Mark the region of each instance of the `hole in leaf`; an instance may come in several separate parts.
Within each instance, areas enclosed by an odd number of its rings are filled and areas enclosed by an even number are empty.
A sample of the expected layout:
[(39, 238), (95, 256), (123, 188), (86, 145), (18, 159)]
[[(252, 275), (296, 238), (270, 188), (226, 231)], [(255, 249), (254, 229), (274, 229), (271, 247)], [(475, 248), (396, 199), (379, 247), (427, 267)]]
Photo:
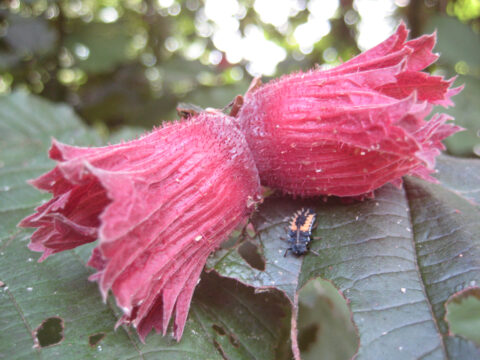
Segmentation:
[[(215, 332), (221, 336), (225, 336), (226, 334), (226, 332), (222, 327), (215, 324), (213, 324), (212, 327)], [(237, 339), (231, 334), (229, 334), (228, 337), (231, 344), (235, 347), (239, 347), (239, 343)]]
[(446, 315), (446, 319), (449, 325), (449, 329), (452, 334), (460, 336), (470, 340), (480, 346), (480, 316), (477, 315), (480, 314), (480, 288), (476, 287), (477, 288), (470, 288), (455, 294), (447, 301), (446, 306), (447, 311)]
[(248, 223), (245, 229), (246, 230), (246, 234), (251, 238), (254, 238), (256, 235), (256, 231), (252, 223)]
[(89, 338), (89, 344), (91, 347), (95, 347), (106, 335), (103, 333), (100, 333), (92, 335)]
[(36, 329), (35, 334), (37, 342), (37, 347), (45, 347), (54, 345), (60, 343), (63, 339), (63, 319), (56, 317), (51, 317), (44, 320), (40, 326)]
[(358, 337), (351, 319), (351, 313), (349, 308), (345, 299), (340, 293), (330, 282), (318, 278), (309, 281), (299, 292), (298, 333), (298, 341), (302, 360), (325, 358), (351, 359), (356, 352), (358, 345)]
[(258, 247), (250, 241), (246, 241), (238, 248), (238, 252), (243, 259), (252, 267), (258, 270), (263, 271), (265, 270), (265, 261), (263, 257), (259, 254)]
[(213, 324), (212, 327), (216, 333), (217, 332), (219, 335), (224, 336), (226, 334), (225, 330), (221, 327), (215, 324)]
[(229, 236), (229, 238), (222, 243), (220, 247), (222, 249), (228, 249), (233, 247), (240, 240), (242, 236), (242, 232), (239, 230), (234, 230)]

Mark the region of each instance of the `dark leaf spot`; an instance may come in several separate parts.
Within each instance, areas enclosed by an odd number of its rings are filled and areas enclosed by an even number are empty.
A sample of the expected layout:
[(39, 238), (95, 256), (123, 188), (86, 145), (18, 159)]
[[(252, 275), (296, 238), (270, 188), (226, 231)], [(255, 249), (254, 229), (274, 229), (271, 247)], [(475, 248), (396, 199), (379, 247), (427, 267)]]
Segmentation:
[(243, 259), (252, 267), (258, 270), (263, 271), (265, 270), (265, 262), (264, 258), (260, 255), (258, 251), (258, 247), (250, 241), (246, 241), (238, 248), (238, 252)]
[(222, 357), (223, 359), (228, 360), (228, 358), (225, 353), (223, 349), (220, 344), (216, 341), (214, 340), (213, 342), (215, 347)]
[(91, 335), (89, 338), (89, 345), (93, 347), (95, 347), (105, 336), (105, 334), (103, 333), (96, 333), (98, 334)]
[(219, 335), (224, 336), (226, 334), (225, 330), (221, 327), (215, 324), (213, 324), (212, 327), (216, 333), (217, 332)]
[(56, 317), (51, 317), (43, 321), (41, 325), (37, 328), (35, 332), (36, 342), (35, 347), (46, 347), (58, 344), (63, 340), (63, 319)]
[(239, 343), (237, 339), (233, 334), (229, 334), (229, 340), (232, 345), (237, 348), (239, 347)]
[(298, 341), (300, 350), (303, 351), (307, 351), (310, 345), (311, 345), (316, 341), (317, 335), (319, 328), (318, 324), (314, 323), (300, 329), (298, 336)]

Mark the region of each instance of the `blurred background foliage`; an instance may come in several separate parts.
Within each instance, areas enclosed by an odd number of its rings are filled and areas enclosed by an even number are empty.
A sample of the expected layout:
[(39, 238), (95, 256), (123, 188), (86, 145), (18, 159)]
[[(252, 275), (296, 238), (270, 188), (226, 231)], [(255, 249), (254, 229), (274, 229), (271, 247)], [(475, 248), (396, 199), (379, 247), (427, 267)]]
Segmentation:
[(436, 74), (460, 77), (455, 84), (466, 84), (466, 88), (455, 100), (458, 107), (448, 110), (467, 131), (448, 139), (447, 144), (450, 153), (463, 156), (480, 156), (480, 34), (480, 0), (204, 0), (24, 0), (9, 0), (0, 2), (0, 95), (22, 88), (56, 102), (65, 102), (74, 107), (84, 120), (105, 132), (127, 126), (150, 127), (175, 118), (175, 107), (182, 101), (205, 107), (224, 108), (236, 95), (245, 93), (252, 76), (263, 75), (265, 79), (301, 69), (306, 70), (318, 64), (325, 67), (333, 66), (378, 43), (392, 33), (401, 20), (408, 24), (412, 38), (437, 29), (439, 40), (436, 50), (443, 55), (429, 70)]

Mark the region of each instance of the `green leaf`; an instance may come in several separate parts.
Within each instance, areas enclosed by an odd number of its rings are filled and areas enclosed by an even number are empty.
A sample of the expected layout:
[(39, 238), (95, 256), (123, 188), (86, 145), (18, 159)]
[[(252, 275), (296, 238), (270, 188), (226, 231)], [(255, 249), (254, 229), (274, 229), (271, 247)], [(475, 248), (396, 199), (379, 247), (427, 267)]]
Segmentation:
[(436, 169), (437, 173), (436, 177), (440, 180), (443, 187), (457, 194), (461, 198), (476, 205), (477, 209), (480, 203), (480, 193), (479, 189), (480, 179), (480, 161), (478, 161), (467, 159), (462, 159), (449, 156), (442, 156), (438, 158)]
[[(254, 240), (264, 258), (265, 271), (251, 268), (238, 251), (239, 245), (210, 259), (209, 265), (225, 276), (233, 277), (244, 283), (261, 288), (275, 287), (285, 292), (296, 310), (295, 294), (312, 278), (320, 277), (331, 281), (349, 301), (353, 319), (360, 335), (360, 346), (357, 357), (361, 359), (383, 358), (386, 353), (391, 359), (418, 358), (468, 358), (474, 354), (480, 357), (480, 351), (473, 343), (450, 334), (444, 319), (446, 302), (453, 293), (470, 286), (477, 286), (480, 280), (480, 212), (477, 203), (480, 180), (480, 162), (473, 160), (459, 160), (449, 157), (441, 157), (438, 162), (440, 185), (435, 185), (413, 178), (407, 178), (401, 190), (388, 185), (376, 191), (374, 200), (345, 204), (331, 198), (325, 203), (318, 201), (301, 202), (279, 197), (267, 199), (253, 221), (257, 234)], [(283, 256), (288, 218), (301, 206), (309, 206), (317, 209), (318, 227), (314, 234), (322, 239), (312, 241), (311, 248), (319, 253), (319, 257), (309, 253), (303, 257)]]
[(304, 360), (311, 360), (321, 359), (326, 360), (333, 359), (349, 359), (353, 357), (358, 346), (358, 340), (353, 326), (350, 320), (350, 311), (343, 298), (331, 283), (317, 278), (310, 281), (302, 288), (299, 294), (299, 312), (298, 316), (299, 330), (299, 346)]
[[(240, 284), (233, 280), (220, 278), (214, 273), (203, 276), (196, 291), (182, 340), (178, 343), (169, 335), (165, 337), (154, 333), (149, 335), (145, 344), (140, 343), (134, 329), (125, 325), (114, 331), (115, 324), (121, 315), (112, 297), (103, 305), (96, 285), (86, 280), (93, 271), (84, 265), (92, 248), (91, 244), (53, 256), (42, 263), (37, 263), (38, 255), (27, 248), (31, 231), (16, 228), (17, 223), (47, 197), (26, 184), (26, 180), (35, 177), (52, 168), (53, 162), (46, 158), (51, 135), (67, 143), (88, 145), (99, 144), (98, 134), (86, 129), (71, 110), (64, 106), (53, 105), (36, 97), (21, 93), (17, 93), (0, 99), (0, 266), (0, 356), (12, 359), (57, 358), (66, 359), (83, 359), (99, 357), (105, 359), (156, 359), (160, 358), (177, 359), (245, 359), (253, 357), (264, 359), (276, 359), (278, 349), (285, 347), (289, 351), (287, 338), (290, 308), (286, 299), (280, 292), (255, 293), (254, 289)], [(134, 135), (135, 131), (123, 134)]]
[(475, 288), (473, 289), (468, 289), (453, 296), (447, 303), (447, 311), (446, 320), (448, 321), (451, 333), (464, 337), (473, 341), (478, 345), (480, 345), (480, 316), (474, 316), (480, 314), (480, 289)]
[[(320, 278), (330, 281), (349, 302), (350, 312), (359, 337), (358, 358), (425, 358), (471, 359), (480, 357), (480, 351), (473, 342), (449, 332), (444, 307), (452, 296), (465, 289), (477, 289), (480, 278), (480, 211), (479, 207), (480, 161), (445, 157), (438, 158), (438, 185), (407, 177), (401, 190), (388, 185), (376, 191), (375, 199), (362, 202), (343, 203), (337, 199), (300, 201), (281, 197), (268, 197), (252, 220), (253, 229), (246, 230), (254, 237), (218, 252), (209, 259), (208, 268), (215, 271), (204, 275), (196, 291), (182, 341), (178, 343), (169, 336), (149, 335), (145, 344), (140, 343), (133, 328), (123, 326), (114, 331), (114, 325), (121, 314), (111, 298), (103, 305), (96, 285), (86, 279), (93, 272), (84, 266), (93, 244), (55, 255), (41, 264), (36, 262), (40, 255), (27, 249), (30, 232), (16, 228), (17, 222), (47, 198), (24, 182), (50, 169), (53, 164), (45, 155), (52, 136), (71, 144), (99, 145), (99, 135), (84, 127), (69, 108), (52, 104), (20, 92), (0, 99), (0, 332), (0, 355), (20, 359), (47, 357), (78, 359), (97, 357), (112, 359), (122, 358), (237, 359), (249, 358), (284, 359), (292, 357), (288, 347), (289, 317), (299, 318), (299, 344), (305, 358), (321, 353), (330, 358), (339, 359), (351, 356), (357, 341), (341, 296), (333, 297), (315, 287)], [(303, 205), (317, 209), (318, 221), (311, 247), (319, 256), (310, 253), (298, 258), (290, 254), (285, 257), (287, 224), (292, 213)], [(329, 330), (338, 343), (320, 336), (308, 337), (314, 327)], [(52, 322), (50, 346), (44, 348), (38, 338)], [(293, 326), (294, 344), (298, 338)]]
[[(278, 359), (277, 352), (281, 345), (288, 343), (289, 304), (279, 291), (256, 293), (254, 288), (241, 285), (236, 281), (221, 277), (212, 272), (203, 276), (199, 287), (196, 291), (190, 317), (199, 322), (207, 336), (209, 342), (213, 342), (224, 358), (231, 359)], [(202, 359), (209, 358), (208, 355), (200, 358)]]
[(38, 98), (29, 96), (24, 93), (16, 93), (10, 96), (0, 98), (0, 247), (2, 247), (10, 235), (17, 232), (16, 225), (22, 218), (31, 213), (34, 206), (38, 206), (41, 201), (46, 199), (45, 194), (40, 193), (27, 184), (26, 180), (36, 177), (52, 168), (54, 162), (47, 159), (47, 150), (50, 144), (50, 138), (54, 137), (69, 144), (98, 145), (99, 141), (98, 136), (81, 125), (79, 120), (70, 108), (63, 106), (54, 107), (45, 101)]

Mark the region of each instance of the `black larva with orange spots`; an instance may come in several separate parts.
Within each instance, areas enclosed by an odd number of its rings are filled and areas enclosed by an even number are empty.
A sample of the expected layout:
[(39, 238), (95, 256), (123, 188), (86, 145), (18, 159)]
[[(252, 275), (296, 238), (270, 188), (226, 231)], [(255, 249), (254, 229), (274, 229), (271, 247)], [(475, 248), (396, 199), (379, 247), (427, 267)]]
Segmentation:
[(290, 246), (285, 252), (284, 257), (290, 250), (294, 255), (299, 256), (304, 255), (308, 250), (309, 252), (308, 246), (311, 240), (312, 234), (312, 229), (316, 219), (316, 215), (315, 211), (309, 208), (303, 208), (294, 214), (290, 222), (288, 230), (288, 242)]

